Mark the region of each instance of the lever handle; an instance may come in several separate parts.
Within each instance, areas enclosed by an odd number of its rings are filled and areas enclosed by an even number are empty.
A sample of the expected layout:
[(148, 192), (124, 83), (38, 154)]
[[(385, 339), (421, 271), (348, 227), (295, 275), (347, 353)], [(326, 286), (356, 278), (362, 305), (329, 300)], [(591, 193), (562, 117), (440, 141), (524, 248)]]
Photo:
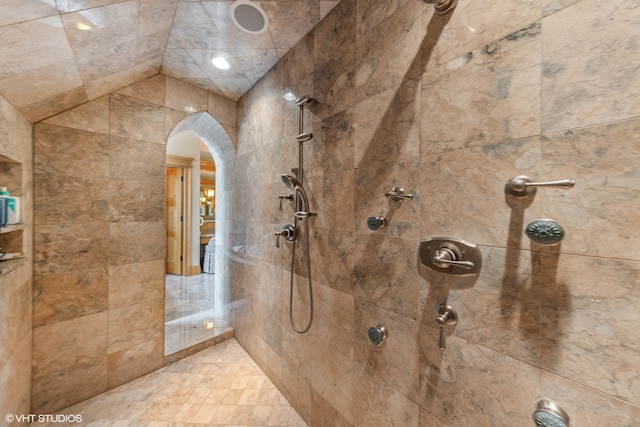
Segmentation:
[(436, 321), (439, 326), (439, 331), (438, 346), (441, 351), (445, 351), (444, 326), (447, 325), (453, 325), (457, 324), (458, 317), (457, 312), (449, 305), (443, 304), (438, 307)]
[(286, 200), (291, 201), (293, 198), (293, 194), (291, 193), (287, 195), (279, 195), (279, 210), (282, 211), (283, 209), (283, 200)]
[(575, 184), (575, 181), (571, 180), (562, 180), (543, 182), (534, 182), (530, 177), (522, 175), (523, 176), (517, 176), (507, 181), (505, 188), (505, 192), (512, 197), (523, 197), (535, 194), (537, 187), (546, 187), (566, 189), (572, 188)]
[(467, 269), (472, 269), (476, 266), (473, 262), (469, 261), (456, 261), (456, 254), (451, 250), (447, 248), (441, 248), (435, 251), (433, 259), (433, 263), (437, 266), (441, 268), (446, 268), (450, 266), (456, 266)]
[(275, 232), (276, 242), (276, 248), (280, 248), (280, 237), (282, 237), (286, 242), (291, 243), (295, 240), (295, 226), (291, 224), (285, 224), (281, 227), (281, 231)]

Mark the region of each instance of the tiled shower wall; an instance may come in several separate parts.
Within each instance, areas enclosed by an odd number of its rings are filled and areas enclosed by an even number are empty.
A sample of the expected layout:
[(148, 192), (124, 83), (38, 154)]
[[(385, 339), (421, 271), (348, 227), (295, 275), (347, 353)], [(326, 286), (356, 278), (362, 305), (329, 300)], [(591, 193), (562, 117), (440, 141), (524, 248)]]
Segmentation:
[(35, 127), (34, 148), (35, 238), (34, 267), (32, 413), (49, 413), (93, 396), (163, 366), (165, 241), (165, 143), (173, 127), (190, 114), (183, 109), (188, 105), (199, 111), (209, 111), (231, 135), (235, 135), (235, 103), (168, 77), (157, 75), (38, 123)]
[[(452, 15), (435, 16), (432, 6), (416, 0), (345, 0), (238, 103), (238, 150), (229, 211), (233, 233), (228, 238), (229, 313), (238, 339), (312, 426), (533, 426), (531, 415), (539, 397), (553, 398), (569, 412), (574, 426), (633, 426), (640, 420), (640, 145), (640, 46), (637, 42), (640, 8), (637, 1), (461, 0)], [(317, 97), (320, 105), (305, 112), (305, 132), (314, 132), (314, 139), (304, 144), (304, 185), (318, 216), (309, 220), (315, 314), (310, 333), (298, 336), (289, 325), (289, 271), (291, 245), (276, 248), (273, 233), (294, 217), (291, 205), (279, 212), (277, 195), (289, 193), (279, 178), (297, 164), (298, 108), (281, 97), (288, 90)], [(424, 269), (417, 261), (419, 240), (437, 236), (460, 238), (479, 244), (485, 261), (479, 277), (456, 278)], [(572, 189), (541, 189), (528, 201), (511, 201), (504, 196), (504, 182), (520, 174), (541, 181), (571, 179), (577, 182)], [(561, 246), (545, 247), (534, 244), (522, 233), (529, 222), (542, 218), (556, 219), (567, 232)], [(458, 310), (459, 324), (447, 328), (445, 352), (437, 348), (436, 306), (446, 302)], [(294, 319), (304, 326), (308, 299), (305, 268), (299, 268), (294, 290)], [(379, 323), (388, 327), (389, 337), (379, 348), (368, 343), (367, 329)], [(414, 199), (394, 203), (383, 196), (386, 190), (399, 186), (416, 195)], [(389, 226), (375, 233), (366, 228), (367, 216), (386, 216)]]

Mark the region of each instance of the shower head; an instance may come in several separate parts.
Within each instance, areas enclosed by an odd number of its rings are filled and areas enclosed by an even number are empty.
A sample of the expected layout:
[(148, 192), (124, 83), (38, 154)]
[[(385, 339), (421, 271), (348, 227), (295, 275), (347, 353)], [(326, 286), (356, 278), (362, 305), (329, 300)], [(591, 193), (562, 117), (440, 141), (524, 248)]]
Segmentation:
[(536, 410), (532, 416), (537, 427), (569, 427), (569, 417), (565, 410), (552, 400), (547, 399), (543, 399), (538, 402)]
[[(298, 194), (301, 198), (303, 203), (303, 208), (307, 211), (309, 210), (309, 203), (308, 198), (305, 191), (300, 182), (295, 176), (288, 174), (282, 174), (281, 177), (283, 183), (289, 188), (295, 191), (297, 196)], [(298, 212), (296, 212), (296, 216), (298, 217)], [(305, 213), (309, 214), (309, 212)]]
[(301, 187), (301, 183), (299, 181), (295, 176), (288, 174), (282, 174), (281, 177), (283, 183), (289, 188), (293, 190), (297, 187)]
[(313, 134), (311, 133), (302, 133), (296, 137), (296, 141), (299, 142), (305, 142), (310, 140), (313, 138)]

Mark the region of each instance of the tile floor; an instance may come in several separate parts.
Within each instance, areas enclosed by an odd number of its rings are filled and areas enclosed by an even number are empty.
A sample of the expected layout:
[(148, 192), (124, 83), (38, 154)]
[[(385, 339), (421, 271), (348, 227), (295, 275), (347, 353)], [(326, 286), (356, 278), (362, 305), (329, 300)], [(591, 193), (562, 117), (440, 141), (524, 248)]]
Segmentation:
[(231, 327), (225, 319), (223, 313), (222, 296), (217, 294), (214, 284), (215, 280), (215, 274), (202, 274), (194, 276), (165, 275), (165, 355), (171, 354), (231, 331)]
[(212, 426), (308, 426), (235, 339), (231, 338), (221, 343), (83, 402), (59, 412), (65, 415), (82, 415), (82, 423), (33, 423), (32, 426), (53, 426), (130, 427), (192, 427), (205, 425)]

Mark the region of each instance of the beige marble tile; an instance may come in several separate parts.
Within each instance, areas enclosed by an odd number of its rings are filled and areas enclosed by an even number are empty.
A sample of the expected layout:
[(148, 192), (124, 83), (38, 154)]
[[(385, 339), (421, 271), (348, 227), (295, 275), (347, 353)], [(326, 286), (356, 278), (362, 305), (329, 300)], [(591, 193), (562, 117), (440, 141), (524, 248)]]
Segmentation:
[[(73, 54), (59, 15), (46, 18), (32, 20), (11, 25), (0, 27), (0, 38), (3, 42), (0, 48), (0, 56), (6, 58), (0, 66), (0, 80), (32, 70), (36, 70), (66, 60), (73, 59)], [(14, 54), (19, 51), (19, 55)]]
[(580, 0), (542, 0), (543, 14), (545, 16), (550, 15), (563, 9), (570, 6)]
[(116, 94), (111, 96), (110, 101), (110, 125), (111, 135), (135, 139), (164, 144), (164, 108), (160, 106), (126, 96)]
[[(342, 111), (349, 107), (353, 107), (356, 101), (355, 75), (356, 63), (355, 58), (356, 48), (354, 43), (347, 52), (339, 52), (334, 56), (327, 59), (327, 61), (316, 67), (313, 74), (313, 90), (307, 90), (320, 103), (312, 109), (312, 112), (320, 118), (324, 119)], [(322, 43), (320, 41), (316, 41), (314, 44)]]
[(84, 87), (78, 86), (66, 92), (60, 93), (44, 99), (39, 100), (31, 104), (21, 107), (23, 114), (31, 121), (35, 123), (53, 115), (67, 110), (77, 105), (84, 103), (88, 101), (87, 94)]
[(640, 242), (633, 238), (640, 220), (640, 172), (637, 167), (640, 161), (640, 120), (634, 120), (577, 130), (544, 135), (542, 139), (542, 175), (546, 180), (569, 179), (577, 181), (575, 187), (568, 190), (538, 191), (535, 197), (538, 204), (542, 206), (545, 217), (555, 219), (564, 228), (566, 237), (562, 242), (562, 252), (640, 260)]
[(108, 224), (92, 223), (78, 223), (74, 224), (42, 225), (37, 227), (34, 233), (34, 274), (45, 274), (58, 273), (106, 266), (109, 228)]
[(357, 37), (362, 36), (374, 29), (380, 24), (399, 10), (408, 4), (411, 0), (393, 0), (382, 2), (375, 0), (359, 0), (356, 5), (356, 31)]
[(411, 319), (418, 319), (420, 289), (418, 272), (415, 266), (417, 241), (407, 239), (371, 234), (358, 235), (354, 243), (360, 256), (354, 260), (355, 282), (355, 296), (359, 299), (365, 300), (377, 306), (394, 312)]
[(58, 13), (55, 3), (49, 0), (6, 0), (3, 4), (3, 14), (0, 20), (0, 26), (3, 26), (16, 23), (57, 15)]
[(351, 0), (345, 0), (340, 3), (327, 18), (321, 21), (314, 29), (314, 62), (316, 67), (329, 61), (329, 60), (342, 52), (349, 50), (349, 47), (355, 43), (356, 37), (356, 2)]
[(104, 222), (108, 220), (108, 197), (107, 199), (109, 181), (104, 178), (93, 178), (83, 179), (82, 177), (57, 175), (38, 174), (34, 177), (36, 185), (34, 217), (37, 223), (41, 225), (49, 224), (98, 222)]
[(435, 44), (429, 40), (423, 45), (423, 66), (425, 70), (444, 64), (469, 52), (479, 50), (497, 40), (507, 37), (517, 38), (523, 35), (522, 29), (528, 27), (541, 19), (542, 0), (533, 0), (525, 3), (515, 0), (510, 0), (499, 2), (488, 0), (463, 1), (459, 1), (453, 12), (443, 17), (434, 14), (434, 7), (427, 7), (424, 25), (429, 27), (429, 31), (440, 21), (446, 18), (446, 22)]
[(109, 236), (108, 259), (109, 266), (113, 266), (164, 259), (165, 255), (165, 231), (164, 220), (153, 222), (140, 222), (112, 223), (109, 228)]
[(157, 73), (156, 75), (118, 90), (117, 93), (118, 94), (144, 101), (161, 106), (165, 104), (167, 81), (169, 79), (163, 75)]
[[(108, 136), (85, 131), (52, 125), (39, 124), (35, 127), (34, 136), (34, 173), (42, 177), (48, 176), (63, 175), (81, 177), (85, 179), (97, 179), (107, 177), (109, 165), (108, 158)], [(67, 148), (73, 146), (73, 151)], [(59, 143), (64, 140), (64, 144)]]
[(393, 161), (420, 156), (420, 129), (421, 105), (420, 84), (419, 80), (410, 80), (402, 85), (366, 99), (355, 106), (354, 131), (355, 136), (354, 151), (355, 168), (361, 168), (379, 166)]
[(154, 0), (140, 0), (139, 8), (140, 12), (138, 23), (138, 37), (149, 35), (162, 31), (164, 31), (171, 26), (178, 2), (178, 0), (167, 0), (159, 2)]
[(541, 158), (539, 137), (534, 137), (426, 156), (421, 159), (420, 179), (421, 183), (419, 191), (420, 200), (421, 230), (427, 230), (430, 235), (421, 237), (449, 236), (463, 239), (476, 244), (529, 249), (530, 241), (524, 236), (524, 230), (527, 224), (541, 215), (543, 211), (540, 203), (507, 199), (504, 193), (504, 185), (509, 179), (519, 175), (539, 176)]
[[(34, 379), (40, 378), (52, 373), (73, 368), (78, 365), (94, 362), (98, 363), (105, 353), (107, 341), (107, 312), (102, 312), (80, 318), (68, 320), (34, 328), (33, 371)], [(55, 352), (50, 351), (55, 348)]]
[[(157, 299), (152, 301), (131, 305), (109, 311), (109, 327), (108, 350), (109, 355), (125, 350), (148, 341), (158, 342), (162, 342), (163, 324), (163, 303), (161, 299)], [(162, 354), (161, 347), (153, 346), (158, 354)], [(146, 352), (149, 352), (148, 346), (143, 346), (141, 351), (147, 348)], [(133, 356), (126, 356), (120, 355), (126, 359)], [(131, 350), (133, 355), (138, 353), (134, 350)], [(119, 359), (119, 356), (113, 356)]]
[[(420, 198), (419, 194), (420, 164), (419, 158), (386, 163), (382, 166), (374, 167), (360, 168), (356, 170), (355, 230), (360, 233), (393, 236), (414, 239), (420, 238)], [(413, 194), (413, 199), (395, 201), (385, 197), (385, 193), (394, 188), (403, 188), (407, 194)], [(385, 217), (387, 223), (384, 228), (374, 232), (368, 228), (367, 219), (373, 217)]]
[[(109, 177), (113, 180), (148, 181), (156, 181), (164, 179), (166, 149), (164, 145), (156, 143), (111, 136), (109, 146)], [(151, 195), (157, 198), (164, 199), (164, 192)], [(139, 162), (141, 158), (145, 159), (145, 162)]]
[(56, 0), (59, 10), (64, 13), (77, 11), (85, 9), (95, 8), (111, 4), (118, 3), (120, 0)]
[(419, 418), (420, 422), (419, 427), (447, 427), (447, 425), (436, 417), (423, 408), (420, 408), (420, 413)]
[(172, 78), (166, 78), (166, 93), (164, 103), (165, 106), (173, 109), (185, 111), (186, 106), (199, 111), (206, 111), (208, 106), (208, 100), (207, 91), (182, 82)]
[(164, 271), (164, 261), (159, 260), (154, 261), (109, 267), (109, 309), (113, 309), (120, 308), (125, 306), (164, 298), (164, 288), (165, 284)]
[(110, 180), (109, 185), (108, 197), (109, 203), (109, 216), (111, 222), (128, 221), (138, 222), (155, 221), (164, 214), (164, 201), (162, 197), (149, 197), (149, 194), (158, 195), (164, 195), (165, 182), (160, 180), (146, 181)]
[(75, 60), (72, 58), (52, 63), (36, 69), (29, 70), (9, 76), (0, 81), (0, 89), (3, 95), (17, 107), (23, 107), (40, 103), (44, 100), (55, 97), (63, 97), (66, 92), (77, 90), (81, 87), (83, 83), (80, 77)]
[(541, 366), (545, 369), (604, 393), (624, 399), (636, 405), (640, 402), (639, 390), (638, 341), (639, 330), (633, 326), (640, 320), (636, 307), (640, 301), (640, 295), (636, 285), (640, 277), (640, 264), (636, 262), (562, 254), (555, 251), (545, 251), (543, 255), (541, 273)]
[(404, 81), (410, 80), (420, 75), (420, 47), (424, 32), (422, 25), (422, 3), (411, 2), (396, 12), (377, 27), (376, 31), (371, 31), (357, 40), (355, 84), (356, 90), (356, 100), (359, 102), (371, 96), (397, 86)]
[[(310, 33), (304, 37), (293, 47), (286, 54), (283, 59), (285, 68), (284, 81), (286, 85), (290, 85), (285, 89), (294, 89), (296, 85), (309, 76), (314, 71), (314, 63), (308, 59), (314, 55), (315, 37), (314, 33)], [(293, 92), (297, 98), (305, 94)]]
[[(224, 45), (224, 41), (216, 26), (207, 12), (214, 15), (219, 9), (219, 13), (228, 17), (230, 3), (226, 2), (203, 3), (199, 2), (179, 2), (176, 10), (168, 46), (169, 48), (202, 49), (222, 47)], [(227, 18), (227, 23), (225, 27), (235, 27)]]
[(43, 123), (88, 131), (90, 132), (108, 134), (109, 132), (109, 103), (107, 95), (83, 104), (45, 120)]
[(33, 322), (36, 327), (85, 316), (107, 310), (108, 304), (108, 276), (105, 268), (99, 268), (53, 274), (34, 275)]
[[(143, 64), (154, 64), (155, 71), (143, 77), (148, 77), (158, 72), (161, 65), (168, 36), (168, 29), (142, 37), (138, 37), (136, 41), (136, 68)], [(136, 82), (140, 78), (135, 78)]]
[(640, 417), (640, 408), (621, 399), (600, 393), (588, 387), (583, 387), (563, 378), (541, 370), (541, 393), (542, 397), (554, 400), (569, 414), (571, 425), (593, 426), (602, 425), (609, 425), (632, 426)]
[(163, 349), (162, 337), (158, 336), (156, 339), (142, 342), (115, 352), (110, 352), (108, 356), (108, 387), (112, 388), (162, 367)]
[(420, 406), (448, 425), (477, 425), (522, 426), (530, 424), (533, 405), (540, 388), (539, 372), (535, 367), (508, 357), (484, 347), (453, 336), (446, 336), (446, 349), (443, 353), (436, 346), (438, 329), (423, 327), (420, 334), (421, 347), (420, 352)]
[(276, 49), (285, 50), (294, 46), (302, 37), (310, 32), (320, 22), (320, 3), (315, 1), (285, 3), (277, 1), (263, 1), (261, 4), (269, 18), (269, 28), (268, 32), (271, 36), (274, 45)]
[(354, 295), (354, 263), (358, 256), (358, 251), (353, 245), (355, 238), (355, 234), (350, 232), (333, 233), (329, 230), (314, 230), (310, 250), (313, 262), (311, 263), (312, 271), (312, 277), (315, 282), (328, 286), (340, 292), (350, 295)]
[[(309, 172), (308, 179), (303, 183), (309, 198), (310, 210), (319, 214), (309, 219), (310, 228), (335, 229), (337, 224), (340, 229), (352, 232), (354, 231), (353, 219), (354, 215), (354, 171), (350, 169), (344, 169), (339, 173), (340, 169), (334, 169), (336, 174), (328, 172), (329, 164), (326, 168), (313, 170), (313, 177)], [(335, 178), (340, 175), (340, 179)]]
[(337, 427), (352, 427), (354, 423), (349, 421), (326, 400), (316, 390), (312, 389), (312, 404), (311, 425), (329, 425)]
[[(542, 84), (542, 131), (546, 132), (592, 125), (636, 117), (640, 103), (638, 75), (635, 71), (640, 63), (639, 47), (631, 40), (640, 11), (632, 2), (616, 1), (605, 4), (592, 0), (578, 2), (543, 19), (542, 63), (543, 67)], [(563, 38), (562, 34), (572, 34)]]
[[(385, 389), (393, 389), (401, 395), (415, 402), (419, 399), (419, 327), (416, 321), (376, 306), (367, 302), (357, 299), (355, 305), (354, 338), (354, 366), (363, 368), (369, 377), (385, 385)], [(368, 334), (368, 328), (382, 325), (387, 328), (388, 336), (380, 346), (376, 346), (369, 341)], [(356, 379), (356, 389), (360, 389), (361, 380)], [(361, 374), (356, 373), (356, 378)]]
[(422, 99), (421, 111), (423, 115), (422, 126), (422, 155), (432, 153), (535, 135), (540, 133), (540, 95), (539, 76), (541, 72), (539, 59), (540, 51), (540, 25), (539, 22), (481, 48), (468, 53), (423, 74), (421, 91)]
[(133, 84), (137, 76), (137, 68), (132, 66), (127, 67), (123, 66), (114, 72), (93, 78), (85, 83), (85, 89), (89, 99), (95, 99), (111, 93), (112, 92), (120, 88)]
[[(348, 358), (352, 358), (353, 352), (354, 300), (352, 296), (339, 291), (328, 286), (318, 285), (314, 287), (315, 304), (314, 315), (314, 327), (312, 332), (312, 353), (315, 353), (314, 348), (319, 347), (323, 348), (326, 347), (332, 349), (329, 351), (338, 352)], [(318, 344), (315, 340), (319, 340)]]
[(208, 111), (214, 119), (224, 126), (230, 126), (235, 129), (237, 123), (236, 110), (237, 107), (235, 102), (229, 99), (210, 92), (208, 94)]
[(354, 369), (355, 387), (362, 396), (355, 400), (354, 411), (354, 426), (395, 426), (418, 427), (419, 419), (419, 405), (394, 389), (356, 364)]
[(334, 350), (333, 346), (326, 343), (320, 339), (318, 338), (312, 340), (312, 345), (311, 362), (312, 366), (310, 379), (313, 390), (319, 394), (345, 418), (348, 422), (352, 422), (354, 414), (354, 361), (351, 355), (346, 355)]

